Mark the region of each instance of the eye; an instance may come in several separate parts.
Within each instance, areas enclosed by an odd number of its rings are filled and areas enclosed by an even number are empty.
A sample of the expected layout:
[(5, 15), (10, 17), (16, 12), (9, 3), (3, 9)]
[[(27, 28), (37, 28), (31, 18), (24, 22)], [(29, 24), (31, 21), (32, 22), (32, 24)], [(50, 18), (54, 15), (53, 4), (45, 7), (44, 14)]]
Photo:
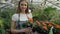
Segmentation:
[(22, 7), (24, 4), (21, 4)]
[(25, 6), (27, 6), (26, 3)]

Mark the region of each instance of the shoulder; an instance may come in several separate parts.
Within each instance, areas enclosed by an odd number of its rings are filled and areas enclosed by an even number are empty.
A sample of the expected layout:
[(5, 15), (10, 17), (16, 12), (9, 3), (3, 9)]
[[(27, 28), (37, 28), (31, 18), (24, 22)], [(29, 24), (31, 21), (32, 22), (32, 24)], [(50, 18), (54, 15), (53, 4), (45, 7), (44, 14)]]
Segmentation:
[(27, 16), (30, 18), (32, 18), (32, 13), (28, 13)]
[(12, 20), (15, 21), (17, 20), (18, 16), (18, 14), (13, 14), (12, 16)]
[(11, 16), (14, 17), (18, 15), (18, 13), (17, 15), (16, 13)]
[(12, 17), (13, 19), (17, 19), (18, 15), (19, 14), (13, 14)]

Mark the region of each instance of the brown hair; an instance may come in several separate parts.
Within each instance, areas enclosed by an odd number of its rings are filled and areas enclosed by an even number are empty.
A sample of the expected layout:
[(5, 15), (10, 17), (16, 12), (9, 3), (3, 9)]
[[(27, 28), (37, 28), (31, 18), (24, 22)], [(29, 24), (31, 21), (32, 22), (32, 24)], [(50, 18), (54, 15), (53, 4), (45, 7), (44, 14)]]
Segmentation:
[(18, 4), (18, 7), (16, 13), (20, 13), (21, 12), (20, 5), (21, 2), (24, 1), (27, 3), (27, 10), (26, 8), (25, 13), (29, 13), (28, 10), (28, 2), (25, 0), (20, 0)]

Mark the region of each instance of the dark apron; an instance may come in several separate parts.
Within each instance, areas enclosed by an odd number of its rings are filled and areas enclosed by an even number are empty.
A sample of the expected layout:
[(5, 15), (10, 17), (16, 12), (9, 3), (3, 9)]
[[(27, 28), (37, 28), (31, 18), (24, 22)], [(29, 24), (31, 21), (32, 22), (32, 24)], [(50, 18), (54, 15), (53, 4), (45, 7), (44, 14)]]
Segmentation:
[[(24, 28), (22, 25), (27, 22), (25, 21), (21, 21), (19, 22), (20, 21), (16, 22), (16, 29), (19, 30)], [(25, 32), (21, 32), (19, 33), (15, 33), (18, 34), (27, 34)]]
[[(19, 30), (24, 28), (22, 25), (28, 21), (20, 21), (20, 19), (18, 19), (18, 22), (17, 20), (16, 23), (16, 29)], [(16, 33), (19, 34), (27, 34), (24, 32), (19, 32), (21, 33)], [(18, 14), (18, 18), (21, 18), (20, 17), (20, 14)]]

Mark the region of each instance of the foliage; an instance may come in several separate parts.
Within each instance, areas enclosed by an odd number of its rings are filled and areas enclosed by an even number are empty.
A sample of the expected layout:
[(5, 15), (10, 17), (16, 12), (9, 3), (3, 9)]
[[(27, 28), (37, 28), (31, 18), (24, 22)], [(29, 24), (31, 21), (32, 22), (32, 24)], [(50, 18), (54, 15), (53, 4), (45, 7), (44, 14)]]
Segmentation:
[(32, 14), (34, 15), (32, 16), (36, 16), (42, 20), (42, 19), (45, 20), (51, 21), (57, 23), (59, 23), (60, 25), (60, 10), (59, 12), (56, 8), (48, 7), (47, 7), (42, 10), (39, 8), (35, 7), (33, 10)]
[(15, 9), (9, 9), (8, 8), (4, 9), (4, 10), (0, 12), (0, 30), (1, 30), (0, 34), (7, 34), (6, 28), (7, 29), (9, 29), (10, 28), (11, 18), (15, 11)]

